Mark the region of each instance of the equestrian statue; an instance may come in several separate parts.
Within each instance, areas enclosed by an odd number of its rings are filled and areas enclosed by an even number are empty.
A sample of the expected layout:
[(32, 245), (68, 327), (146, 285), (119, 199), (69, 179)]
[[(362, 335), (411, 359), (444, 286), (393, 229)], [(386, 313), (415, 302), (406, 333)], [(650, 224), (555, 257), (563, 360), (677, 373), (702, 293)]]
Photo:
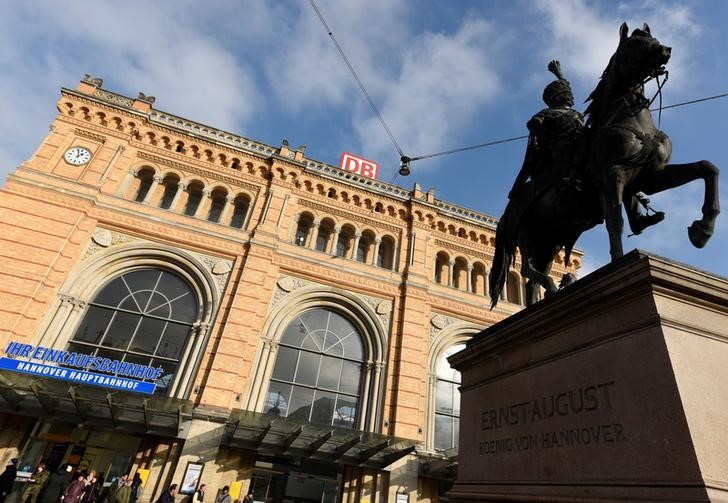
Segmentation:
[[(548, 69), (558, 78), (544, 89), (543, 98), (548, 107), (534, 115), (528, 123), (529, 138), (523, 165), (509, 194), (509, 201), (497, 227), (495, 253), (488, 283), (492, 309), (497, 304), (509, 269), (515, 262), (517, 247), (521, 254), (521, 274), (526, 280), (526, 304), (531, 305), (539, 300), (539, 286), (543, 287), (547, 295), (559, 290), (549, 274), (556, 255), (563, 249), (566, 264), (577, 238), (585, 231), (605, 221), (609, 236), (611, 260), (622, 257), (623, 205), (633, 234), (639, 234), (646, 228), (663, 220), (665, 213), (652, 211), (646, 196), (703, 178), (705, 190), (701, 219), (694, 221), (688, 229), (688, 236), (694, 246), (702, 249), (712, 234), (719, 207), (717, 166), (706, 160), (684, 164), (668, 164), (672, 146), (668, 136), (655, 127), (649, 107), (651, 103), (643, 93), (647, 81), (668, 75), (665, 67), (672, 51), (653, 37), (647, 24), (628, 35), (627, 23), (622, 23), (619, 44), (597, 86), (587, 100), (586, 119), (573, 108), (574, 100), (569, 82), (564, 77), (558, 61), (549, 62)], [(575, 279), (568, 274), (563, 280)]]

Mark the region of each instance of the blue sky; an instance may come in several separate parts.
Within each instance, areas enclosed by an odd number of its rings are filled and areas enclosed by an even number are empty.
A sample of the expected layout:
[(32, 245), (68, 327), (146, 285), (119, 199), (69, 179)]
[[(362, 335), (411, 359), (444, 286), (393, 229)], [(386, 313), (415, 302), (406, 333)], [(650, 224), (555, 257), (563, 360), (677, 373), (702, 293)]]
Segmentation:
[[(277, 146), (286, 137), (292, 146), (307, 145), (306, 156), (335, 165), (345, 150), (380, 162), (382, 180), (391, 181), (397, 171), (400, 157), (363, 97), (307, 0), (185, 1), (150, 2), (66, 1), (8, 2), (0, 21), (0, 181), (34, 152), (53, 119), (60, 86), (75, 87), (84, 73), (104, 77), (104, 87), (133, 97), (140, 91), (157, 97), (156, 108)], [(665, 105), (728, 92), (728, 3), (721, 0), (679, 1), (496, 0), (488, 1), (362, 0), (317, 0), (318, 6), (406, 154), (412, 157), (525, 134), (525, 122), (541, 108), (542, 87), (553, 79), (545, 64), (556, 58), (572, 82), (579, 110), (617, 45), (619, 24), (626, 20), (632, 29), (648, 21), (656, 38), (673, 48), (669, 81), (663, 92)], [(394, 182), (409, 189), (417, 181), (425, 190), (434, 187), (439, 198), (495, 216), (502, 214), (508, 191), (522, 161), (526, 142), (518, 142), (412, 163), (412, 175)], [(719, 217), (715, 236), (702, 251), (691, 247), (685, 229), (700, 214), (702, 183), (694, 183), (651, 198), (655, 208), (667, 212), (665, 222), (625, 241), (625, 249), (639, 248), (727, 276), (728, 225), (725, 215)], [(663, 111), (661, 127), (673, 140), (673, 163), (709, 159), (725, 170), (728, 166), (728, 143), (724, 136), (728, 99)], [(586, 252), (585, 272), (605, 264), (609, 258), (605, 227), (601, 226), (585, 234), (576, 245)], [(720, 196), (727, 201), (728, 184), (724, 177)]]

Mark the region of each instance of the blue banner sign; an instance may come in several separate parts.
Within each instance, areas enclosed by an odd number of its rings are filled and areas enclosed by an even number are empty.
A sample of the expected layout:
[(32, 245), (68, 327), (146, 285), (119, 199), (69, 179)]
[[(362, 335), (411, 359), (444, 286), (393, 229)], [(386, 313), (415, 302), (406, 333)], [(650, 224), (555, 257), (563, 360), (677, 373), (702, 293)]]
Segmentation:
[[(0, 357), (0, 369), (51, 378), (64, 381), (148, 394), (153, 394), (156, 386), (155, 382), (145, 382), (138, 379), (157, 380), (163, 371), (161, 367), (153, 367), (79, 353), (53, 349), (14, 342), (10, 342), (5, 351), (6, 357)], [(47, 363), (21, 360), (17, 358), (25, 358)], [(48, 363), (64, 365), (62, 367), (46, 364)]]

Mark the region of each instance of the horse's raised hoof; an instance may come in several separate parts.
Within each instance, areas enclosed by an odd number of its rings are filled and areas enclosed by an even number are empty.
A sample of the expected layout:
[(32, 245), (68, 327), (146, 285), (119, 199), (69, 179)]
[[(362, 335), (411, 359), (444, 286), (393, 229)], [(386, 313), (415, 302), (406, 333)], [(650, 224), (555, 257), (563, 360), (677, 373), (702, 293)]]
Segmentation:
[(703, 248), (712, 235), (712, 229), (709, 229), (707, 225), (701, 221), (695, 220), (688, 228), (688, 232), (689, 238), (691, 242), (695, 247), (699, 248)]

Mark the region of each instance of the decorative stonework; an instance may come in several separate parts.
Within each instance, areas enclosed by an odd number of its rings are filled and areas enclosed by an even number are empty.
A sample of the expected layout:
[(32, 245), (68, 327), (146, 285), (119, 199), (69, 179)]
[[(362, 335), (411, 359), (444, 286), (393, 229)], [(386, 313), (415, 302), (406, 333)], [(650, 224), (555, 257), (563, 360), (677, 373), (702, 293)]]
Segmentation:
[(94, 92), (93, 96), (109, 103), (125, 107), (131, 108), (133, 105), (133, 100), (124, 96), (104, 90), (99, 88)]
[(430, 322), (431, 322), (430, 333), (430, 338), (433, 339), (444, 329), (448, 326), (460, 320), (438, 313), (433, 313)]
[[(318, 286), (325, 287), (318, 283), (291, 276), (283, 275), (277, 281), (270, 306), (271, 309), (281, 301), (288, 294), (298, 289), (309, 286)], [(367, 304), (376, 314), (383, 326), (388, 332), (390, 325), (391, 314), (392, 308), (392, 302), (387, 300), (349, 291), (346, 292), (353, 295)]]
[(224, 260), (218, 260), (214, 265), (211, 272), (215, 275), (221, 275), (226, 274), (230, 272), (232, 268), (232, 262)]
[(97, 228), (92, 235), (92, 239), (94, 243), (95, 243), (101, 247), (106, 248), (112, 244), (112, 236), (111, 232), (107, 229)]
[[(214, 256), (182, 249), (179, 249), (183, 252), (194, 257), (211, 275), (214, 281), (217, 292), (221, 297), (227, 284), (233, 265), (233, 261)], [(105, 249), (125, 243), (138, 242), (147, 242), (145, 239), (129, 235), (116, 231), (98, 227), (93, 233), (82, 259), (84, 261)]]
[(107, 138), (103, 135), (94, 133), (80, 128), (75, 128), (74, 133), (78, 136), (83, 137), (101, 143), (105, 143)]

